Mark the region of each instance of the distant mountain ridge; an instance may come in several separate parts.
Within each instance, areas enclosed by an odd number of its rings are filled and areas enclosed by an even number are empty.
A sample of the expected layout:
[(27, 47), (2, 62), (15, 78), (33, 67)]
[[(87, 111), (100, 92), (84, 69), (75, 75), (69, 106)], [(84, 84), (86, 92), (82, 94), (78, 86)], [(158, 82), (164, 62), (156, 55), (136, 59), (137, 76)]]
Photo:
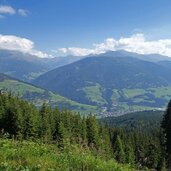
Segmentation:
[(29, 81), (44, 73), (60, 66), (66, 65), (80, 59), (80, 57), (68, 56), (64, 57), (46, 58), (40, 58), (36, 56), (25, 53), (20, 52), (16, 51), (4, 50), (0, 49), (0, 72), (3, 73), (7, 74), (18, 79), (25, 81)]
[[(114, 113), (118, 115), (128, 112), (143, 110), (150, 110), (158, 108), (164, 108), (171, 96), (171, 79), (170, 75), (171, 71), (171, 58), (156, 54), (145, 55), (128, 52), (122, 50), (118, 51), (111, 51), (98, 55), (91, 55), (82, 57), (80, 56), (71, 56), (52, 58), (40, 58), (19, 52), (13, 51), (0, 50), (0, 72), (12, 76), (13, 78), (28, 82), (47, 90), (60, 95), (77, 102), (98, 108), (102, 115), (111, 115)], [(13, 84), (11, 82), (7, 84)]]
[(78, 61), (62, 67), (57, 68), (42, 75), (33, 81), (33, 85), (34, 84), (54, 92), (57, 92), (61, 95), (78, 102), (91, 105), (95, 105), (102, 109), (102, 111), (116, 112), (121, 111), (121, 113), (128, 110), (132, 111), (148, 109), (163, 108), (171, 97), (171, 79), (170, 75), (171, 71), (171, 68), (167, 67), (163, 65), (158, 61), (152, 62), (145, 60), (138, 59), (138, 57), (130, 57), (130, 53), (127, 55), (120, 57), (112, 56), (107, 53), (95, 56), (88, 57)]
[(24, 54), (20, 52), (14, 51), (0, 50), (0, 72), (3, 73), (7, 74), (13, 77), (17, 78), (21, 80), (25, 80), (30, 79), (27, 77), (31, 77), (31, 74), (36, 73), (41, 73), (46, 70), (47, 70), (46, 64), (42, 62), (41, 59), (35, 56), (27, 54)]
[(73, 56), (71, 55), (63, 57), (47, 58), (40, 58), (36, 56), (25, 53), (24, 53), (17, 51), (6, 50), (0, 49), (0, 72), (3, 73), (7, 74), (13, 77), (20, 79), (20, 80), (29, 81), (41, 75), (42, 74), (59, 67), (70, 64), (77, 61), (81, 60), (85, 58), (88, 58), (96, 56), (97, 57), (126, 57), (132, 57), (143, 60), (153, 62), (167, 61), (171, 61), (171, 58), (160, 55), (155, 54), (147, 55), (143, 55), (129, 52), (121, 50), (119, 51), (109, 51), (105, 53), (98, 55), (90, 55), (82, 57), (83, 56)]
[(141, 54), (130, 52), (123, 50), (120, 50), (116, 51), (109, 51), (105, 53), (103, 53), (97, 56), (105, 56), (110, 57), (108, 56), (115, 57), (132, 57), (143, 60), (151, 62), (167, 61), (171, 61), (171, 57), (169, 57), (157, 54)]
[[(121, 57), (123, 58), (118, 57), (112, 58), (114, 57), (105, 57), (96, 57), (86, 58), (82, 60), (63, 67), (58, 68), (48, 72), (40, 76), (40, 77), (33, 81), (33, 83), (51, 90), (56, 91), (55, 87), (59, 90), (70, 84), (69, 88), (76, 86), (79, 88), (83, 85), (89, 86), (90, 84), (94, 85), (93, 82), (101, 85), (107, 88), (145, 88), (159, 86), (166, 86), (171, 84), (171, 79), (170, 75), (171, 69), (165, 67), (161, 65), (154, 63), (140, 60), (130, 57)], [(49, 83), (56, 80), (58, 82), (55, 84), (46, 84), (46, 82)], [(64, 92), (66, 93), (67, 89)]]

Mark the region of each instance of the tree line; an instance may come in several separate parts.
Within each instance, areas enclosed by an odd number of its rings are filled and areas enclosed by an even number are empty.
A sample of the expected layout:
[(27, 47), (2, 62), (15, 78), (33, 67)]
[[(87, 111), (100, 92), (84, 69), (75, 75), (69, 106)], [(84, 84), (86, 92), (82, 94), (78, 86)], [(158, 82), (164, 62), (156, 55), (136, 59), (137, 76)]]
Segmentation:
[(133, 166), (140, 169), (147, 168), (158, 170), (163, 170), (167, 167), (170, 167), (171, 155), (171, 148), (170, 143), (171, 139), (170, 130), (170, 123), (171, 117), (169, 114), (169, 120), (167, 115), (170, 111), (171, 101), (165, 115), (166, 116), (162, 123), (162, 132), (160, 128), (156, 128), (150, 132), (144, 132), (137, 130), (128, 131), (124, 129), (116, 127), (110, 127), (107, 125), (98, 122), (95, 117), (91, 114), (85, 117), (80, 115), (79, 113), (75, 113), (68, 110), (64, 110), (60, 111), (57, 107), (53, 109), (44, 102), (42, 106), (39, 110), (34, 105), (14, 96), (10, 93), (0, 93), (0, 123), (1, 137), (7, 136), (8, 138), (12, 138), (20, 140), (25, 140), (40, 141), (46, 143), (54, 143), (58, 146), (60, 150), (71, 144), (77, 144), (81, 148), (89, 148), (93, 154), (101, 157), (105, 160), (110, 159), (116, 160), (120, 163), (128, 163)]

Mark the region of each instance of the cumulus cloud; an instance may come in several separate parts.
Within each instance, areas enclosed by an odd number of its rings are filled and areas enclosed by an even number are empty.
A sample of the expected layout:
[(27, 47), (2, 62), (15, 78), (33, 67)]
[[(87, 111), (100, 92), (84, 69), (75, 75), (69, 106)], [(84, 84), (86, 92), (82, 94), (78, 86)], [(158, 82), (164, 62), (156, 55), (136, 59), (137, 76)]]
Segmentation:
[(0, 17), (1, 19), (6, 17), (4, 16), (7, 15), (14, 15), (19, 14), (19, 15), (24, 17), (28, 15), (28, 10), (24, 9), (14, 9), (13, 7), (6, 5), (0, 5)]
[(97, 44), (93, 44), (93, 48), (82, 48), (76, 47), (62, 48), (58, 49), (58, 51), (66, 54), (71, 54), (77, 56), (84, 56), (92, 54), (99, 54), (104, 53), (107, 51), (126, 50), (126, 51), (138, 53), (143, 54), (150, 54), (154, 53), (163, 55), (171, 57), (171, 39), (150, 40), (147, 39), (144, 34), (140, 33), (136, 34), (133, 34), (132, 36), (124, 38), (125, 37), (121, 37), (121, 38), (117, 40), (113, 38), (108, 38), (102, 43)]
[(18, 37), (13, 35), (1, 35), (0, 33), (0, 49), (11, 50), (18, 51), (24, 53), (26, 53), (37, 56), (38, 57), (43, 58), (50, 57), (49, 55), (40, 51), (35, 49), (34, 44), (35, 43), (30, 40), (25, 38)]
[(57, 50), (51, 50), (54, 52), (58, 52), (58, 51), (62, 53), (67, 53), (67, 48), (60, 48)]
[(28, 11), (24, 9), (18, 9), (18, 14), (22, 16), (27, 16), (28, 15)]
[(14, 15), (16, 13), (15, 9), (10, 6), (2, 5), (0, 7), (0, 14), (7, 14)]

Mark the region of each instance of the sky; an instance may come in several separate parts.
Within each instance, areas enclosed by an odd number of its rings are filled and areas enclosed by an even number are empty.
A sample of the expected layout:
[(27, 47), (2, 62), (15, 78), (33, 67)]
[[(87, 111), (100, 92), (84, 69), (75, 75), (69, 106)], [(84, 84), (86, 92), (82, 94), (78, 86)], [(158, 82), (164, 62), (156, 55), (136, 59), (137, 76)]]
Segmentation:
[(98, 54), (103, 53), (109, 50), (117, 50), (122, 49), (143, 54), (156, 53), (169, 56), (171, 57), (171, 24), (170, 20), (171, 16), (171, 0), (41, 0), (0, 0), (0, 49), (16, 50), (35, 55), (39, 57), (48, 57), (72, 54), (72, 55), (83, 56), (91, 54)]

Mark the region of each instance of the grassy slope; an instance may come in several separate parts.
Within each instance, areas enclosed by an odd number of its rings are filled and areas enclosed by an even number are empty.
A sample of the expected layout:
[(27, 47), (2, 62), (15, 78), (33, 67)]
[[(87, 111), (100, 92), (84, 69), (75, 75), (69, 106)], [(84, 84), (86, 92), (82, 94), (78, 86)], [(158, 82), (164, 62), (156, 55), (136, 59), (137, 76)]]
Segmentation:
[[(100, 109), (104, 106), (109, 106), (110, 104), (110, 111), (117, 114), (119, 112), (127, 113), (136, 111), (151, 110), (162, 108), (163, 109), (165, 108), (168, 102), (171, 98), (171, 86), (168, 86), (164, 87), (164, 86), (152, 88), (140, 89), (113, 89), (113, 90), (109, 96), (105, 99), (104, 92), (103, 88), (98, 84), (97, 84), (93, 86), (87, 86), (82, 89), (86, 95), (87, 99), (92, 102), (95, 102)], [(108, 102), (111, 101), (109, 105)]]
[(106, 105), (107, 103), (107, 102), (102, 96), (103, 94), (102, 89), (100, 85), (96, 83), (96, 85), (92, 86), (88, 86), (83, 88), (82, 90), (85, 92), (87, 100), (88, 98), (89, 100), (89, 101), (97, 103), (97, 105)]
[(113, 105), (113, 110), (115, 110), (119, 106), (123, 108), (124, 110), (128, 110), (128, 112), (140, 110), (149, 110), (161, 108), (165, 108), (168, 102), (171, 98), (171, 86), (167, 86), (167, 87), (162, 86), (162, 87), (151, 88), (143, 89), (124, 89), (120, 90), (114, 89), (111, 98)]
[(40, 143), (35, 143), (27, 141), (17, 141), (4, 139), (0, 139), (0, 170), (3, 171), (9, 170), (8, 171), (18, 170), (31, 171), (29, 170), (36, 171), (69, 171), (67, 170), (76, 171), (80, 171), (78, 170), (87, 171), (134, 171), (134, 169), (129, 166), (125, 165), (118, 164), (113, 160), (105, 161), (99, 157), (94, 157), (89, 150), (81, 149), (75, 146), (70, 146), (61, 152), (57, 149), (56, 145), (48, 145)]
[(6, 79), (0, 82), (0, 89), (5, 89), (14, 92), (20, 96), (20, 97), (29, 101), (33, 101), (37, 106), (41, 106), (44, 100), (52, 106), (60, 106), (60, 108), (67, 108), (86, 114), (90, 112), (96, 113), (102, 109), (102, 106), (108, 106), (107, 101), (111, 100), (111, 104), (110, 109), (113, 113), (124, 112), (122, 113), (144, 110), (150, 110), (160, 108), (165, 108), (168, 102), (171, 98), (171, 86), (165, 87), (161, 87), (142, 89), (124, 89), (120, 90), (116, 89), (113, 89), (113, 94), (112, 91), (108, 99), (105, 99), (104, 92), (105, 90), (98, 84), (92, 86), (88, 86), (82, 89), (86, 93), (86, 97), (92, 102), (96, 102), (98, 107), (91, 105), (87, 105), (78, 103), (63, 97), (57, 94), (55, 94), (49, 91), (45, 91), (44, 89), (38, 88), (29, 84), (15, 80), (10, 79)]
[(11, 91), (17, 95), (17, 94), (22, 98), (32, 102), (37, 106), (41, 106), (44, 101), (45, 101), (48, 103), (53, 106), (59, 106), (62, 108), (69, 108), (76, 111), (83, 113), (95, 112), (96, 111), (96, 107), (88, 105), (81, 104), (68, 99), (57, 94), (55, 94), (49, 91), (45, 91), (45, 90), (31, 85), (26, 83), (15, 80), (6, 79), (1, 82), (0, 83), (0, 89)]

